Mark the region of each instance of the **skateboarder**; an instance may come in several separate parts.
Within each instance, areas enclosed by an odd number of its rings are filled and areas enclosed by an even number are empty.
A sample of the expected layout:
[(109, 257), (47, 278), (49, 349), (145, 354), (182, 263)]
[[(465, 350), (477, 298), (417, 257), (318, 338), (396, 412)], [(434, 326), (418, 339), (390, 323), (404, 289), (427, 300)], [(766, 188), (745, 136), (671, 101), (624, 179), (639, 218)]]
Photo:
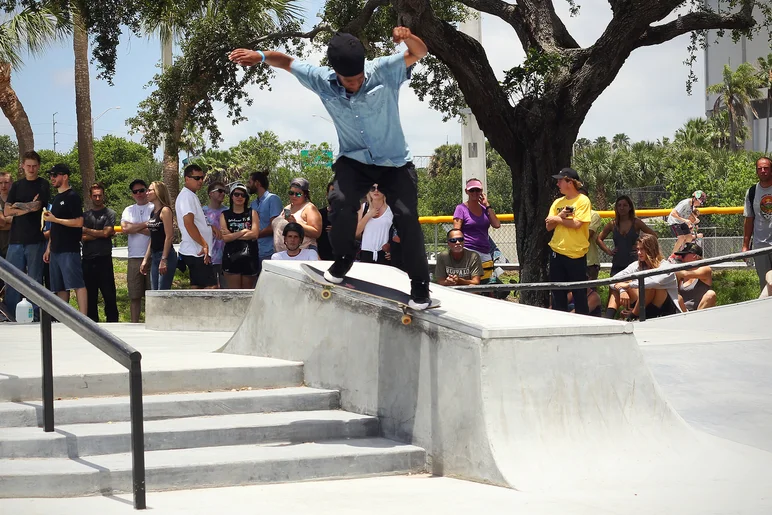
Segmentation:
[(230, 59), (240, 65), (251, 66), (262, 63), (289, 71), (306, 87), (319, 96), (335, 125), (338, 134), (340, 151), (333, 168), (335, 174), (334, 187), (329, 196), (332, 228), (330, 236), (335, 261), (324, 276), (329, 281), (340, 285), (354, 261), (356, 252), (355, 233), (359, 201), (375, 182), (391, 202), (394, 223), (401, 237), (404, 267), (411, 279), (410, 308), (425, 309), (429, 306), (429, 271), (425, 255), (423, 235), (417, 217), (417, 177), (401, 126), (398, 103), (400, 85), (410, 78), (413, 65), (427, 53), (427, 46), (406, 27), (395, 27), (392, 34), (394, 43), (405, 43), (407, 50), (402, 53), (366, 61), (364, 45), (355, 37), (345, 33), (335, 33), (328, 46), (327, 56), (332, 68), (313, 66), (276, 51), (237, 49), (231, 52)]

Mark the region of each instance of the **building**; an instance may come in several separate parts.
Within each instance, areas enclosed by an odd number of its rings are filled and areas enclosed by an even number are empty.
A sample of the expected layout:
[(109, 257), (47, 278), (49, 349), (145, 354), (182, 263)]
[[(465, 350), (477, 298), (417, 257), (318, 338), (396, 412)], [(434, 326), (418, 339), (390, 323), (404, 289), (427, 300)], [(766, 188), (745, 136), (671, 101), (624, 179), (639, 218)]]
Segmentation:
[[(727, 31), (723, 36), (719, 37), (718, 31), (710, 30), (707, 39), (707, 45), (704, 51), (705, 61), (705, 80), (703, 92), (708, 86), (722, 82), (722, 76), (724, 65), (729, 65), (734, 71), (740, 63), (749, 62), (755, 66), (759, 57), (766, 57), (772, 53), (769, 36), (767, 29), (762, 28), (760, 32), (751, 40), (743, 36), (736, 43), (732, 41), (731, 31)], [(751, 111), (746, 114), (746, 120), (749, 130), (748, 138), (745, 143), (745, 149), (750, 150), (764, 151), (768, 139), (770, 148), (772, 148), (772, 137), (767, 128), (767, 119), (772, 113), (767, 113), (767, 91), (764, 90), (765, 95), (759, 100), (753, 102), (753, 106), (758, 116), (757, 118)], [(705, 104), (706, 116), (711, 117), (717, 94), (706, 95)], [(718, 10), (719, 0), (705, 0), (706, 4), (714, 10)], [(727, 4), (726, 0), (721, 0), (721, 7), (726, 10)], [(757, 14), (760, 23), (762, 14)]]

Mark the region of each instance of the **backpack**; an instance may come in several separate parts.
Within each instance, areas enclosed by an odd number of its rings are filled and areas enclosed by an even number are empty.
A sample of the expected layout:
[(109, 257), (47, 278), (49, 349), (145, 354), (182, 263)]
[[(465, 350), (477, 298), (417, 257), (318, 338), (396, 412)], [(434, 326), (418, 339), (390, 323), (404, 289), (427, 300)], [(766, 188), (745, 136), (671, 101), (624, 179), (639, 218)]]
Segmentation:
[(757, 184), (754, 184), (749, 188), (747, 193), (747, 197), (749, 200), (750, 205), (751, 217), (755, 217), (754, 206), (755, 193)]

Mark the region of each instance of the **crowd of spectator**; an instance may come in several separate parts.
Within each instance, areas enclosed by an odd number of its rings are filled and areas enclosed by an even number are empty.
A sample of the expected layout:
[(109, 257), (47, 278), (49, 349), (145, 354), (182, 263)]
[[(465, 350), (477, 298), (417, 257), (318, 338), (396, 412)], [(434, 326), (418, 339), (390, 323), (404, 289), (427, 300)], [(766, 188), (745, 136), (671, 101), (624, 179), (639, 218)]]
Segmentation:
[[(253, 172), (246, 184), (215, 181), (207, 185), (208, 203), (202, 206), (196, 193), (204, 187), (204, 171), (193, 163), (184, 169), (184, 185), (173, 207), (167, 186), (158, 180), (149, 185), (137, 178), (128, 185), (135, 202), (123, 210), (119, 223), (128, 240), (127, 284), (131, 322), (139, 322), (145, 291), (171, 289), (177, 270), (189, 270), (191, 288), (254, 288), (264, 259), (309, 261), (332, 258), (330, 205), (319, 210), (312, 202), (307, 179), (292, 179), (286, 207), (269, 188), (268, 172)], [(717, 305), (710, 266), (654, 275), (645, 280), (646, 294), (641, 300), (636, 282), (624, 278), (641, 270), (661, 269), (702, 259), (704, 253), (694, 230), (707, 195), (699, 189), (678, 204), (667, 218), (673, 234), (682, 241), (668, 259), (664, 258), (654, 231), (636, 216), (634, 202), (624, 194), (614, 202), (614, 219), (603, 225), (576, 170), (565, 168), (553, 176), (562, 195), (553, 202), (544, 223), (552, 235), (550, 240), (549, 281), (572, 282), (598, 278), (600, 250), (612, 257), (611, 276), (618, 280), (610, 286), (605, 312), (596, 288), (551, 291), (551, 308), (596, 316), (636, 318), (644, 306), (648, 318)], [(101, 292), (107, 322), (119, 321), (111, 250), (117, 214), (105, 205), (105, 188), (97, 182), (89, 188), (92, 209), (84, 212), (80, 196), (69, 186), (70, 170), (61, 163), (48, 170), (49, 182), (39, 176), (40, 158), (33, 150), (23, 155), (24, 178), (13, 183), (9, 174), (0, 172), (0, 255), (68, 302), (73, 289), (80, 312), (99, 322), (97, 298)], [(501, 226), (477, 178), (466, 182), (468, 200), (458, 205), (453, 216), (454, 226), (447, 234), (447, 249), (438, 255), (433, 280), (444, 286), (477, 285), (489, 280), (493, 261), (489, 229)], [(392, 209), (378, 184), (373, 184), (359, 206), (356, 229), (357, 261), (399, 266), (400, 238), (395, 229)], [(772, 176), (770, 159), (760, 158), (756, 165), (759, 182), (746, 191), (743, 250), (772, 246)], [(762, 296), (769, 295), (772, 282), (772, 265), (769, 254), (755, 258)], [(9, 287), (4, 300), (12, 313), (21, 296)], [(178, 254), (175, 248), (175, 218), (181, 235)], [(335, 190), (332, 182), (327, 185), (327, 195)], [(610, 235), (614, 247), (606, 245)]]

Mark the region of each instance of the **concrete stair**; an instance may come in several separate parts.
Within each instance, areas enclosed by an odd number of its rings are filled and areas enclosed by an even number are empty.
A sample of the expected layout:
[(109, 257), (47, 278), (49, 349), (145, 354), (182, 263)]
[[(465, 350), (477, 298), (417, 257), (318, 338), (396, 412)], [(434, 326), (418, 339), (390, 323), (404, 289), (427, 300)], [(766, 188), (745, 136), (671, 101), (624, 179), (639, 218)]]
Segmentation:
[[(146, 481), (148, 491), (407, 473), (425, 470), (425, 450), (378, 437), (380, 432), (378, 418), (340, 411), (338, 391), (302, 387), (302, 364), (273, 360), (275, 367), (263, 360), (245, 356), (237, 378), (210, 367), (201, 376), (201, 384), (196, 385), (196, 373), (186, 374), (182, 382), (178, 371), (171, 371), (165, 382), (163, 370), (154, 370), (151, 391), (161, 392), (144, 396)], [(125, 380), (125, 373), (105, 373), (84, 392), (89, 396), (55, 401), (55, 432), (44, 433), (40, 400), (0, 402), (0, 497), (57, 497), (131, 492), (130, 416), (128, 396), (111, 396)], [(177, 384), (193, 392), (174, 393)], [(76, 384), (75, 377), (60, 384)], [(260, 366), (249, 369), (250, 359)]]

